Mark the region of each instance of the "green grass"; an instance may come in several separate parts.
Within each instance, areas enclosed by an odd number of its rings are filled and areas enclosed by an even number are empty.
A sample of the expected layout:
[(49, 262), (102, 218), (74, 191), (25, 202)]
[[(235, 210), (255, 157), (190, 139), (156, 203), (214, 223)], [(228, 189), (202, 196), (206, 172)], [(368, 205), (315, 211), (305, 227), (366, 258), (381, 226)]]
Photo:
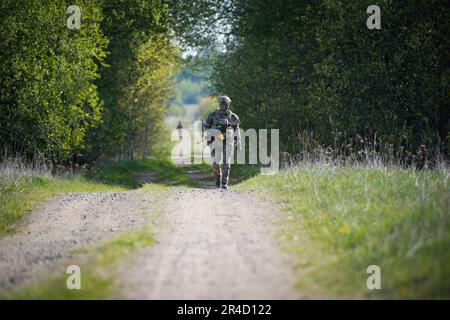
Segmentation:
[[(281, 235), (285, 241), (286, 249), (295, 255), (298, 277), (298, 287), (301, 292), (312, 297), (325, 298), (403, 298), (450, 299), (450, 188), (449, 173), (433, 171), (420, 171), (380, 168), (308, 166), (280, 172), (273, 176), (257, 176), (241, 184), (241, 189), (252, 188), (262, 195), (276, 199), (284, 210), (280, 223)], [(366, 268), (373, 264), (381, 267), (381, 290), (367, 290), (366, 285)]]
[[(338, 167), (311, 165), (284, 170), (273, 176), (259, 176), (259, 167), (234, 165), (231, 173), (241, 181), (237, 188), (245, 190), (251, 189), (263, 196), (275, 199), (284, 210), (279, 223), (286, 250), (294, 254), (298, 278), (297, 285), (300, 291), (309, 297), (328, 298), (407, 298), (450, 299), (450, 190), (450, 173), (442, 171), (419, 171), (390, 168)], [(59, 193), (97, 191), (124, 191), (142, 187), (133, 177), (135, 173), (151, 171), (155, 173), (154, 184), (144, 186), (142, 192), (159, 190), (166, 185), (197, 186), (184, 174), (189, 170), (210, 168), (204, 165), (176, 167), (170, 161), (151, 158), (146, 160), (106, 164), (85, 175), (66, 179), (34, 176), (25, 176), (11, 180), (0, 176), (0, 234), (13, 231), (17, 221), (39, 203)], [(11, 294), (9, 298), (79, 299), (106, 298), (111, 297), (116, 285), (111, 277), (111, 267), (117, 259), (153, 242), (152, 233), (145, 230), (122, 235), (92, 250), (87, 250), (88, 259), (82, 267), (85, 286), (81, 291), (66, 290), (65, 284), (66, 274), (50, 279), (31, 288)], [(366, 270), (369, 265), (378, 265), (381, 269), (381, 290), (367, 290), (366, 285), (367, 275)]]
[[(74, 257), (66, 261), (61, 262), (54, 273), (47, 278), (41, 280), (30, 286), (21, 287), (4, 295), (0, 299), (54, 300), (85, 299), (114, 299), (120, 297), (120, 290), (123, 284), (118, 281), (116, 266), (121, 261), (133, 259), (135, 253), (155, 243), (154, 233), (157, 226), (149, 224), (138, 230), (120, 234), (113, 238), (104, 241), (93, 247), (79, 248), (73, 250)], [(159, 209), (167, 198), (168, 194), (164, 185), (153, 184), (147, 185), (137, 191), (137, 197), (151, 197), (153, 205), (150, 212), (145, 212), (151, 221), (160, 217)], [(69, 275), (64, 272), (67, 265), (79, 265), (81, 273), (81, 290), (67, 290), (66, 282)]]
[[(0, 235), (4, 235), (15, 231), (17, 224), (23, 215), (30, 212), (40, 203), (58, 194), (73, 192), (84, 192), (125, 191), (140, 188), (136, 191), (138, 197), (152, 197), (152, 201), (157, 207), (167, 196), (166, 190), (168, 185), (183, 185), (191, 188), (197, 184), (185, 175), (186, 171), (203, 167), (201, 166), (176, 167), (170, 160), (150, 158), (144, 160), (107, 163), (83, 175), (61, 178), (40, 175), (29, 170), (24, 174), (18, 173), (13, 177), (6, 175), (0, 175)], [(114, 266), (119, 259), (129, 259), (130, 254), (154, 243), (152, 227), (148, 226), (141, 230), (123, 234), (94, 248), (75, 249), (75, 262), (66, 262), (65, 265), (76, 264), (80, 266), (82, 275), (82, 290), (68, 290), (66, 286), (67, 275), (60, 265), (56, 274), (33, 285), (20, 288), (1, 298), (8, 299), (107, 299), (116, 297), (116, 291), (120, 286), (115, 279), (114, 272)], [(135, 179), (134, 174), (151, 172), (153, 183), (142, 185)], [(153, 217), (157, 214), (152, 212)]]
[(103, 184), (119, 186), (124, 188), (133, 189), (141, 187), (138, 181), (132, 175), (136, 173), (147, 172), (152, 172), (156, 174), (156, 178), (154, 182), (163, 184), (178, 185), (197, 186), (194, 182), (184, 175), (185, 171), (191, 167), (183, 168), (178, 167), (169, 160), (167, 159), (148, 158), (143, 160), (133, 160), (106, 164), (89, 172), (87, 176), (90, 180), (98, 182)]
[[(120, 235), (113, 239), (94, 248), (79, 249), (76, 253), (81, 254), (86, 254), (88, 258), (80, 265), (81, 281), (81, 290), (71, 290), (67, 289), (66, 282), (69, 275), (62, 272), (59, 275), (51, 277), (31, 286), (22, 288), (3, 297), (5, 299), (47, 300), (92, 299), (110, 299), (115, 298), (115, 292), (119, 286), (115, 279), (113, 267), (115, 263), (122, 259), (129, 257), (131, 253), (134, 253), (154, 243), (154, 238), (150, 229), (146, 228), (141, 230)], [(76, 261), (80, 261), (79, 257)]]
[(113, 163), (107, 163), (86, 173), (87, 174), (63, 178), (34, 175), (22, 175), (12, 178), (0, 175), (0, 236), (13, 232), (22, 216), (30, 212), (39, 204), (58, 194), (74, 192), (88, 192), (125, 191), (140, 188), (141, 184), (134, 178), (134, 174), (142, 172), (153, 172), (156, 176), (155, 183), (177, 185), (196, 186), (195, 182), (188, 178), (185, 173), (190, 167), (181, 168), (177, 167), (169, 160), (150, 158), (143, 160), (128, 161)]
[(241, 182), (256, 176), (259, 175), (260, 171), (261, 170), (259, 165), (255, 165), (233, 164), (231, 167), (231, 178), (237, 180), (237, 182)]
[(110, 185), (98, 183), (89, 180), (83, 177), (75, 177), (63, 179), (59, 178), (32, 176), (23, 176), (11, 181), (0, 180), (0, 235), (8, 234), (15, 230), (16, 224), (23, 215), (32, 211), (38, 204), (47, 200), (53, 196), (59, 194), (73, 192), (115, 191), (123, 191), (127, 189), (116, 185)]

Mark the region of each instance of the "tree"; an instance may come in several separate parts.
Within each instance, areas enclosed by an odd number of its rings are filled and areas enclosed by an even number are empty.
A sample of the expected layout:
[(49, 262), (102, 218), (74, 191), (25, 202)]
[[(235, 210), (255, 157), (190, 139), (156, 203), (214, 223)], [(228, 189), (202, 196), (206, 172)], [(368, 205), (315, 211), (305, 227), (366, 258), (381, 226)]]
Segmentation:
[(31, 158), (39, 154), (43, 154), (55, 163), (68, 159), (76, 148), (84, 148), (84, 137), (88, 129), (96, 125), (100, 118), (102, 106), (94, 81), (99, 77), (98, 65), (105, 59), (107, 41), (100, 31), (99, 25), (102, 19), (101, 8), (93, 0), (78, 1), (84, 9), (83, 24), (82, 30), (69, 30), (66, 26), (65, 1), (55, 0), (45, 1), (14, 1), (6, 0), (1, 2), (0, 7), (2, 26), (0, 30), (0, 144), (2, 149)]
[(173, 38), (170, 31), (168, 5), (162, 1), (145, 1), (103, 1), (103, 8), (105, 19), (102, 25), (103, 32), (110, 40), (108, 49), (110, 53), (106, 61), (108, 66), (102, 69), (102, 78), (98, 81), (101, 94), (106, 106), (101, 126), (90, 133), (89, 138), (92, 146), (90, 156), (92, 160), (101, 157), (133, 158), (138, 155), (147, 156), (152, 143), (157, 143), (163, 131), (162, 126), (165, 115), (163, 104), (173, 86), (171, 80), (178, 68), (178, 50), (172, 42)]
[(306, 1), (282, 0), (267, 2), (247, 0), (233, 2), (235, 17), (232, 22), (227, 48), (216, 60), (214, 78), (216, 91), (225, 92), (233, 97), (233, 104), (246, 127), (263, 128), (280, 128), (282, 141), (285, 150), (295, 152), (297, 133), (305, 130), (313, 133), (320, 144), (333, 146), (338, 138), (355, 150), (365, 147), (360, 142), (362, 137), (369, 141), (382, 140), (400, 150), (408, 150), (403, 155), (411, 161), (414, 154), (421, 153), (423, 163), (440, 154), (450, 155), (449, 145), (450, 123), (450, 101), (448, 93), (450, 40), (444, 35), (449, 26), (450, 13), (445, 2), (441, 0), (412, 2), (384, 0), (376, 3), (381, 9), (382, 29), (369, 30), (366, 26), (368, 1)]

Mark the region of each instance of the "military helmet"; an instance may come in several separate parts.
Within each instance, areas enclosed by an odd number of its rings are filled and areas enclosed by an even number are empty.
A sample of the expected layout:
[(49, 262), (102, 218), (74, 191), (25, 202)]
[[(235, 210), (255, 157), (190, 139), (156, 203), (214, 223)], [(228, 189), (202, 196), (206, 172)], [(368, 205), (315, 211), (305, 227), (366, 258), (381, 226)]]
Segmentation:
[(221, 106), (225, 106), (225, 104), (228, 108), (229, 107), (232, 101), (228, 96), (220, 96), (219, 101), (219, 105)]

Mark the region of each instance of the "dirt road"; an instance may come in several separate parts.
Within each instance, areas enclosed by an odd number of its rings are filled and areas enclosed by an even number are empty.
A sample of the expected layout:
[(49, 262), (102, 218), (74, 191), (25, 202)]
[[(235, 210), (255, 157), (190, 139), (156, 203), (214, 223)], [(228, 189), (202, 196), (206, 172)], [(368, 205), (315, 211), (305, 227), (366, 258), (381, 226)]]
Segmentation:
[[(276, 235), (276, 228), (273, 222), (278, 214), (271, 204), (246, 193), (231, 189), (227, 191), (211, 189), (213, 185), (205, 172), (195, 171), (189, 173), (192, 178), (200, 182), (201, 188), (172, 188), (163, 209), (160, 225), (156, 235), (157, 243), (142, 252), (135, 258), (118, 266), (118, 276), (124, 286), (121, 295), (125, 298), (150, 299), (293, 299), (299, 297), (292, 287), (294, 282), (288, 257), (281, 253)], [(136, 197), (134, 192), (120, 193), (97, 193), (71, 194), (58, 197), (29, 216), (21, 231), (14, 235), (0, 240), (0, 290), (10, 288), (41, 276), (53, 268), (57, 261), (71, 256), (71, 249), (80, 245), (86, 246), (112, 234), (138, 228), (148, 222), (142, 212), (152, 205), (151, 201)]]
[(193, 189), (193, 190), (175, 190), (166, 208), (164, 227), (158, 237), (159, 243), (145, 251), (132, 265), (127, 267), (123, 276), (131, 281), (132, 286), (126, 289), (125, 295), (129, 298), (160, 299), (284, 299), (295, 298), (297, 294), (291, 289), (292, 278), (286, 258), (280, 254), (273, 233), (274, 229), (271, 222), (274, 217), (269, 205), (260, 202), (238, 191), (228, 191)]
[(152, 205), (151, 201), (137, 197), (135, 192), (127, 192), (119, 193), (112, 192), (108, 193), (78, 193), (62, 195), (41, 206), (34, 212), (26, 217), (16, 234), (0, 239), (0, 294), (7, 290), (32, 283), (50, 273), (65, 273), (65, 268), (58, 263), (68, 259), (74, 258), (73, 249), (93, 245), (99, 241), (116, 235), (122, 232), (140, 228), (147, 223), (147, 217), (142, 211)]

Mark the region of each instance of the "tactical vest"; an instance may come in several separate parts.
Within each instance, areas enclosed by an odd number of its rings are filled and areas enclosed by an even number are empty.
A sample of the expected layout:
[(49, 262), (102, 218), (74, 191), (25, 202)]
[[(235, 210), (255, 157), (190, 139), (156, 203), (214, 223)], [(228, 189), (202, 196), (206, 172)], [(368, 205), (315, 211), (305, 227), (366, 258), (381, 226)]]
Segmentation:
[(216, 110), (208, 116), (208, 118), (206, 122), (207, 126), (209, 126), (213, 129), (215, 129), (219, 130), (223, 133), (225, 133), (228, 128), (235, 128), (239, 126), (239, 120), (237, 116), (237, 115), (230, 111), (229, 110), (226, 114), (222, 114), (219, 110)]

